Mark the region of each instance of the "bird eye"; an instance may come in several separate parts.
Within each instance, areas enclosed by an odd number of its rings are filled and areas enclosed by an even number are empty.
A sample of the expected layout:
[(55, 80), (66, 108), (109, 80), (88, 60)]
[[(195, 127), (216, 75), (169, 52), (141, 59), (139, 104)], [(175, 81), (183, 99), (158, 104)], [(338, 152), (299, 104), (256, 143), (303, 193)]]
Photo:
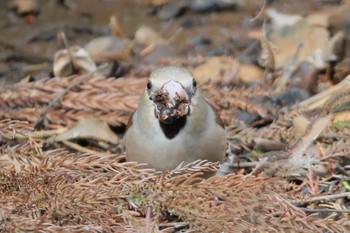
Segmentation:
[(197, 85), (197, 83), (195, 79), (193, 79), (193, 87), (196, 87)]
[(147, 84), (147, 88), (149, 91), (152, 87), (152, 82), (150, 81), (149, 80)]

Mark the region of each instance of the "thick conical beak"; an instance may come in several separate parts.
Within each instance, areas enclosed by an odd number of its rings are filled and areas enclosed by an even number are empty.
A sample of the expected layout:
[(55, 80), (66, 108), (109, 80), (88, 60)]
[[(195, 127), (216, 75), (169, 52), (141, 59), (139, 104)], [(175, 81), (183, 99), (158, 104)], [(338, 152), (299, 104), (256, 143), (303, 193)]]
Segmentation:
[(185, 89), (178, 81), (171, 80), (164, 84), (162, 88), (152, 94), (151, 98), (155, 105), (155, 114), (158, 119), (165, 124), (169, 124), (173, 123), (173, 121), (189, 114), (190, 111), (189, 106), (190, 101), (189, 96)]
[(174, 106), (180, 101), (187, 100), (188, 102), (188, 95), (186, 91), (182, 85), (180, 83), (173, 80), (172, 80), (163, 85), (163, 90), (164, 90), (168, 93), (169, 99), (173, 106)]

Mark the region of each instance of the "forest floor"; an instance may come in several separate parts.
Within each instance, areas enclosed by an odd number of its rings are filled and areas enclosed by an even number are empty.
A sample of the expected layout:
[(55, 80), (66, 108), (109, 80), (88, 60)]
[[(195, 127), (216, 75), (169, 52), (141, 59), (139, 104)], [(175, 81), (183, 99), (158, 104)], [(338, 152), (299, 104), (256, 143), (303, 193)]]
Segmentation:
[[(350, 0), (279, 1), (233, 0), (93, 0), (89, 1), (69, 0), (54, 1), (34, 0), (11, 0), (0, 2), (0, 192), (0, 232), (350, 232), (350, 9)], [(154, 70), (169, 65), (183, 66), (191, 71), (208, 101), (217, 109), (226, 129), (229, 151), (223, 176), (204, 179), (201, 172), (218, 169), (218, 164), (202, 160), (168, 171), (158, 171), (135, 162), (126, 162), (122, 139), (129, 118), (136, 108), (150, 73)]]

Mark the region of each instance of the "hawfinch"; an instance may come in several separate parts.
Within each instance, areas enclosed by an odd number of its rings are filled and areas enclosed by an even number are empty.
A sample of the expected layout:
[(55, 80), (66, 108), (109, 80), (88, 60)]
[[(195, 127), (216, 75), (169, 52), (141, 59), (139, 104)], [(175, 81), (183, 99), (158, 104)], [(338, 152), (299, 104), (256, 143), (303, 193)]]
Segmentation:
[(151, 73), (146, 89), (142, 96), (137, 109), (130, 119), (124, 138), (124, 143), (126, 151), (126, 160), (146, 163), (150, 166), (158, 170), (170, 170), (175, 168), (183, 162), (184, 165), (200, 159), (206, 160), (223, 162), (226, 151), (226, 134), (223, 126), (216, 112), (206, 101), (200, 90), (198, 90), (196, 81), (188, 70), (180, 67), (171, 66), (158, 69)]

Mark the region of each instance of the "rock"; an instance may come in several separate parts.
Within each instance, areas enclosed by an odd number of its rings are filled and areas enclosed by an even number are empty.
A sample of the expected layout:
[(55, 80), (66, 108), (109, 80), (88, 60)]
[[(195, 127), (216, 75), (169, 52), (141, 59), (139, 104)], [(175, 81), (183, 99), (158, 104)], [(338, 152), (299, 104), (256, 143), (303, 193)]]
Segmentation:
[(203, 13), (204, 12), (219, 10), (225, 10), (234, 9), (237, 5), (237, 0), (193, 0), (190, 7), (195, 12)]
[(185, 2), (179, 1), (170, 1), (170, 2), (162, 6), (157, 12), (157, 17), (162, 20), (167, 20), (180, 16), (185, 11), (186, 7), (186, 6)]
[(233, 9), (237, 6), (238, 2), (237, 0), (216, 0), (215, 2), (214, 0), (216, 7), (220, 10), (224, 10)]
[(350, 13), (349, 15), (350, 9), (350, 4), (345, 4), (340, 7), (336, 8), (336, 10), (330, 14), (329, 19), (329, 25), (332, 32), (335, 32), (341, 30), (345, 31), (349, 33), (350, 31)]
[(277, 96), (276, 96), (272, 98), (282, 106), (290, 106), (300, 102), (308, 98), (309, 98), (310, 95), (305, 91), (299, 88), (295, 87), (288, 89), (287, 91)]
[(289, 86), (292, 87), (296, 87), (301, 89), (309, 93), (310, 94), (315, 92), (315, 89), (317, 85), (317, 75), (319, 72), (318, 68), (312, 63), (307, 61), (304, 61), (299, 64), (297, 68), (292, 74), (289, 80)]
[(230, 54), (230, 52), (227, 45), (225, 43), (224, 45), (220, 45), (216, 46), (208, 51), (207, 54), (208, 57), (219, 56), (224, 56)]
[(350, 74), (350, 58), (345, 58), (345, 59), (338, 63), (336, 65), (334, 68), (334, 75), (333, 79), (335, 83), (339, 83), (340, 82), (349, 74)]
[(195, 12), (206, 12), (212, 10), (214, 10), (215, 6), (215, 1), (213, 0), (193, 0), (191, 4), (191, 9)]
[(192, 37), (191, 44), (195, 47), (200, 46), (207, 45), (211, 44), (211, 42), (210, 38), (203, 36), (197, 36), (193, 38)]
[(167, 44), (162, 44), (164, 45), (159, 45), (155, 47), (152, 51), (145, 56), (144, 56), (143, 60), (147, 62), (148, 63), (153, 63), (151, 64), (157, 63), (158, 60), (162, 58), (176, 57), (176, 53), (172, 46), (171, 46)]

